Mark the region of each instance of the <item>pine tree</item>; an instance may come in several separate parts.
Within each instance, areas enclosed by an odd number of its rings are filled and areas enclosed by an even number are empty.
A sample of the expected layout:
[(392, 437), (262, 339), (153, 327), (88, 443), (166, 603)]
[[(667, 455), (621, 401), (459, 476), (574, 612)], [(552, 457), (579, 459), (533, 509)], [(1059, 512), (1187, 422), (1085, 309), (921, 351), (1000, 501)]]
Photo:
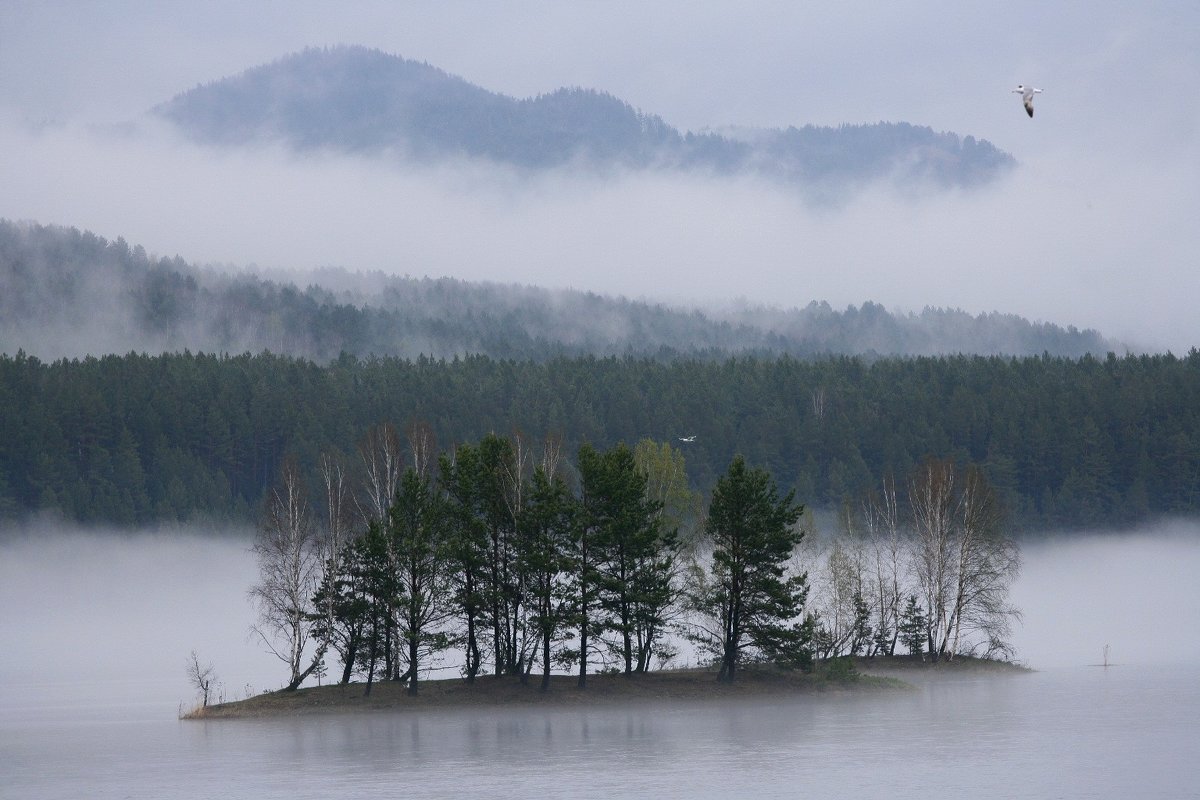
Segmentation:
[(522, 514), (519, 529), (519, 569), (527, 576), (531, 627), (541, 651), (542, 671), (541, 690), (548, 690), (552, 664), (556, 657), (556, 645), (560, 644), (571, 616), (573, 598), (569, 579), (571, 542), (573, 532), (574, 502), (564, 482), (558, 476), (550, 477), (540, 466), (534, 473), (529, 500)]
[(396, 569), (395, 585), (397, 592), (398, 634), (406, 648), (408, 695), (417, 695), (420, 665), (428, 657), (449, 646), (449, 638), (444, 628), (452, 613), (452, 590), (450, 585), (447, 516), (441, 499), (432, 490), (427, 479), (410, 467), (403, 474), (389, 513), (388, 525), (392, 556)]
[(901, 640), (911, 654), (923, 656), (928, 636), (928, 622), (925, 614), (918, 602), (917, 598), (915, 594), (909, 596), (907, 603), (902, 613), (899, 627)]
[(788, 563), (804, 532), (796, 526), (804, 507), (794, 502), (792, 491), (781, 498), (765, 469), (748, 468), (740, 455), (735, 458), (725, 475), (718, 479), (710, 504), (706, 530), (713, 544), (712, 564), (699, 592), (693, 594), (694, 607), (702, 615), (718, 620), (710, 635), (700, 634), (697, 643), (715, 652), (721, 664), (717, 680), (732, 682), (747, 650), (756, 651), (761, 657), (783, 664), (810, 668), (812, 655), (813, 620), (803, 617), (808, 588), (806, 574), (789, 574)]

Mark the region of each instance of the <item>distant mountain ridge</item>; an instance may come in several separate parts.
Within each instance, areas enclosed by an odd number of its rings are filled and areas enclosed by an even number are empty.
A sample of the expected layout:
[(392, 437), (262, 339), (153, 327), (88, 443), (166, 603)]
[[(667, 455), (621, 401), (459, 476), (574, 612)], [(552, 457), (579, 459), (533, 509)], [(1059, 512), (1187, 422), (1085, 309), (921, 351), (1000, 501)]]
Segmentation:
[(481, 158), (524, 169), (540, 169), (578, 163), (598, 167), (700, 169), (725, 174), (752, 174), (808, 187), (892, 177), (904, 181), (932, 181), (941, 185), (970, 186), (990, 180), (1016, 164), (1014, 158), (986, 141), (904, 123), (756, 130), (754, 137), (728, 137), (713, 133), (682, 133), (655, 115), (642, 112), (605, 92), (568, 87), (532, 98), (518, 99), (492, 92), (429, 65), (357, 46), (307, 50), (182, 93), (153, 110), (196, 141), (229, 147), (262, 141), (280, 141), (299, 149), (321, 148), (357, 154), (392, 155), (424, 160), (458, 157)]
[(559, 356), (629, 355), (659, 359), (718, 358), (744, 353), (807, 358), (834, 354), (892, 356), (951, 354), (1084, 356), (1124, 350), (1092, 330), (1078, 330), (997, 313), (973, 316), (962, 311), (928, 308), (917, 314), (894, 314), (872, 302), (840, 312), (818, 301), (800, 309), (748, 307), (722, 312), (707, 312), (575, 291), (554, 291), (532, 287), (326, 270), (313, 274), (307, 288), (246, 273), (230, 273), (196, 267), (179, 258), (151, 258), (143, 248), (75, 229), (0, 220), (0, 353), (23, 351), (46, 359), (136, 351), (273, 352), (327, 362), (341, 355), (453, 358), (474, 353), (495, 358), (542, 361)]

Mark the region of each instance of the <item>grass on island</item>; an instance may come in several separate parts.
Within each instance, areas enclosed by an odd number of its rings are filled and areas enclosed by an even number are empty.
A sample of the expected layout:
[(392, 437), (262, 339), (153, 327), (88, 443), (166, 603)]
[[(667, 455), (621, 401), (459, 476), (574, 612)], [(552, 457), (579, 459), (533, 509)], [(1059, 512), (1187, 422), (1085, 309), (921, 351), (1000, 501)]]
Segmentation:
[(1023, 668), (1003, 662), (961, 657), (935, 665), (907, 657), (839, 659), (818, 663), (810, 673), (778, 669), (769, 665), (751, 665), (741, 668), (734, 683), (718, 683), (715, 669), (703, 668), (663, 670), (631, 675), (607, 673), (588, 674), (586, 689), (578, 688), (576, 675), (553, 675), (548, 690), (540, 690), (540, 675), (531, 675), (524, 684), (515, 676), (479, 676), (472, 685), (460, 678), (420, 681), (417, 696), (409, 696), (406, 683), (375, 680), (367, 697), (365, 683), (338, 684), (264, 693), (247, 699), (196, 708), (180, 715), (185, 719), (213, 719), (377, 710), (411, 711), (518, 706), (570, 707), (725, 700), (749, 700), (820, 692), (902, 689), (911, 687), (895, 675), (917, 671), (1018, 670)]

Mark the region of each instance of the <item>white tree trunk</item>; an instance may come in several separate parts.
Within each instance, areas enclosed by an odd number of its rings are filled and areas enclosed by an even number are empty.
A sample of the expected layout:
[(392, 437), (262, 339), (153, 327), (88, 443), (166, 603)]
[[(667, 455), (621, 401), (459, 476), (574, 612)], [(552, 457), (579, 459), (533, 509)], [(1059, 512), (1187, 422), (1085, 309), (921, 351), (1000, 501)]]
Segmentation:
[(952, 462), (931, 459), (923, 463), (910, 483), (910, 503), (912, 507), (916, 538), (913, 569), (919, 586), (923, 595), (928, 615), (928, 631), (936, 659), (944, 654), (949, 644), (951, 604), (953, 589), (953, 522), (955, 477)]
[(298, 685), (304, 676), (303, 661), (308, 638), (312, 598), (318, 585), (321, 555), (309, 505), (297, 466), (291, 461), (284, 463), (280, 484), (271, 492), (254, 547), (259, 563), (259, 581), (249, 592), (259, 609), (259, 624), (253, 629), (271, 651), (289, 666), (289, 686)]

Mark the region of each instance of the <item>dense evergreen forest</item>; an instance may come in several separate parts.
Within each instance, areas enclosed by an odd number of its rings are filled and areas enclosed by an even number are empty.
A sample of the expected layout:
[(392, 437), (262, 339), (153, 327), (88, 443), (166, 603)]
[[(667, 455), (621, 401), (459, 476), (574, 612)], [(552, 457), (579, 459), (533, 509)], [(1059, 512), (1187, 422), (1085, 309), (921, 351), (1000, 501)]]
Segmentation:
[(818, 360), (744, 357), (713, 361), (583, 357), (520, 362), (475, 356), (450, 361), (340, 358), (325, 367), (306, 360), (270, 355), (135, 354), (45, 362), (23, 354), (0, 356), (0, 509), (9, 517), (50, 509), (80, 521), (123, 524), (202, 517), (251, 520), (288, 454), (304, 465), (318, 465), (321, 455), (338, 451), (352, 461), (366, 432), (380, 423), (427, 423), (442, 451), (489, 434), (519, 431), (532, 442), (560, 436), (568, 453), (585, 442), (604, 449), (618, 442), (696, 440), (679, 444), (694, 488), (705, 493), (739, 452), (808, 506), (832, 508), (878, 484), (888, 471), (904, 476), (928, 454), (983, 466), (1001, 499), (1021, 527), (1112, 526), (1167, 514), (1193, 514), (1200, 510), (1200, 351), (1186, 355), (1062, 358), (937, 357), (870, 361), (845, 356)]
[(1123, 350), (1093, 330), (1077, 330), (995, 313), (975, 316), (957, 310), (926, 309), (919, 314), (891, 313), (873, 302), (839, 311), (816, 301), (803, 309), (743, 308), (724, 312), (689, 310), (580, 292), (552, 291), (531, 287), (323, 271), (305, 288), (248, 274), (201, 269), (180, 258), (152, 258), (139, 246), (74, 229), (0, 220), (0, 352), (14, 353), (20, 348), (43, 359), (136, 351), (273, 352), (327, 362), (341, 355), (451, 358), (468, 354), (520, 360), (602, 355), (716, 359), (745, 354), (809, 357), (831, 354), (918, 355), (957, 353), (1082, 356)]
[(608, 94), (590, 89), (564, 88), (532, 98), (518, 99), (495, 93), (427, 64), (360, 47), (312, 48), (183, 93), (155, 108), (155, 113), (198, 141), (223, 146), (279, 141), (301, 150), (323, 149), (374, 156), (383, 154), (422, 161), (454, 157), (485, 159), (526, 170), (568, 165), (613, 168), (695, 169), (724, 174), (752, 174), (775, 179), (823, 195), (855, 183), (888, 178), (946, 186), (983, 184), (1012, 167), (1016, 160), (989, 142), (901, 122), (745, 131), (731, 134), (681, 132), (655, 115), (645, 113)]

